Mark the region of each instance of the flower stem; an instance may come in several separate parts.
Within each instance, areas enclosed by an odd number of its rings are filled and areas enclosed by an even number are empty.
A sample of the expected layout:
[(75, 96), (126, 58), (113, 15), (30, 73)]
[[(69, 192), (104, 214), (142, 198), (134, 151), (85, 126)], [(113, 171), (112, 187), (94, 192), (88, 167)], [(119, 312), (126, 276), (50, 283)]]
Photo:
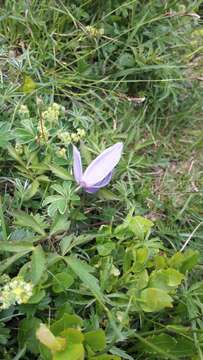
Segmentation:
[(5, 220), (3, 210), (2, 199), (0, 195), (0, 216), (2, 231), (3, 240), (5, 241), (9, 240), (8, 239), (7, 233)]

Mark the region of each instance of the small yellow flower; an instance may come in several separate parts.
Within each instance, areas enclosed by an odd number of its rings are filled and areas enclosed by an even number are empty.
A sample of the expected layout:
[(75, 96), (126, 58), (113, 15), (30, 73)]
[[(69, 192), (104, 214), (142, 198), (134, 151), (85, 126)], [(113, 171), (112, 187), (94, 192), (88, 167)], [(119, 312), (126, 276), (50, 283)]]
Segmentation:
[(80, 140), (80, 136), (79, 135), (75, 133), (71, 133), (71, 140), (76, 143), (77, 142)]
[(57, 155), (60, 157), (66, 159), (67, 158), (66, 155), (66, 149), (67, 148), (63, 147), (59, 149), (58, 148)]
[(28, 108), (27, 105), (25, 105), (21, 104), (18, 110), (19, 115), (28, 116), (29, 118), (30, 113)]
[(84, 138), (86, 134), (84, 129), (78, 128), (77, 131), (77, 133), (80, 138)]
[(113, 264), (111, 270), (110, 274), (116, 277), (118, 277), (120, 274), (120, 270), (114, 265)]
[(6, 284), (1, 288), (0, 303), (1, 303), (0, 308), (1, 309), (6, 309), (10, 307), (12, 305), (18, 304), (27, 303), (30, 297), (32, 296), (33, 292), (33, 285), (29, 282), (25, 282), (21, 277), (17, 277), (12, 279)]
[(62, 106), (54, 102), (53, 104), (48, 107), (46, 111), (42, 112), (42, 118), (50, 123), (57, 123), (59, 119), (60, 115), (60, 114), (65, 112), (65, 108)]
[(63, 130), (59, 131), (57, 137), (58, 135), (58, 137), (63, 143), (67, 144), (71, 142), (71, 136), (69, 132), (67, 131), (61, 131)]
[(16, 143), (15, 148), (16, 151), (19, 155), (23, 154), (23, 145), (22, 144)]
[(49, 137), (49, 132), (45, 125), (43, 123), (43, 128), (42, 125), (39, 121), (38, 128), (38, 135), (40, 139), (40, 141), (45, 142), (47, 142)]
[(98, 29), (92, 26), (86, 26), (85, 29), (90, 36), (97, 38), (97, 37), (101, 37), (104, 33), (104, 29), (102, 28)]

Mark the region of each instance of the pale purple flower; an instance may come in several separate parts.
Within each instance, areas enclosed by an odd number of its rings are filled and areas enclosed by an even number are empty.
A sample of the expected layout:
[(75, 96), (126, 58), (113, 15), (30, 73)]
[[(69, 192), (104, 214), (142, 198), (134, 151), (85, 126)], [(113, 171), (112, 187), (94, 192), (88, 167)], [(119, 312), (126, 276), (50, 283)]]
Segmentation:
[(94, 159), (86, 169), (84, 173), (83, 173), (80, 153), (77, 148), (73, 145), (73, 170), (75, 179), (78, 185), (83, 188), (86, 192), (90, 193), (94, 193), (109, 183), (111, 179), (113, 170), (118, 163), (121, 157), (123, 147), (123, 143), (117, 143), (103, 151), (99, 156)]

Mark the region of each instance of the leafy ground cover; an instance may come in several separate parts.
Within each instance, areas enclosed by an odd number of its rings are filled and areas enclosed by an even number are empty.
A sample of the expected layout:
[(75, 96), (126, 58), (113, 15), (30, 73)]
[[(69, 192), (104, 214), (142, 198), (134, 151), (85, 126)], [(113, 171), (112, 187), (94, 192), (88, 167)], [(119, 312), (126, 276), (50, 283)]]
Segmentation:
[[(201, 1), (131, 1), (36, 1), (1, 1), (0, 16), (0, 87), (1, 91), (0, 148), (1, 157), (0, 236), (0, 360), (35, 359), (50, 360), (189, 359), (203, 359), (202, 341), (203, 292), (202, 281), (202, 189), (202, 150), (203, 142), (202, 103), (202, 50)], [(80, 149), (85, 166), (102, 151), (116, 142), (124, 142), (124, 151), (109, 186), (91, 195), (78, 188), (72, 173), (72, 144)]]

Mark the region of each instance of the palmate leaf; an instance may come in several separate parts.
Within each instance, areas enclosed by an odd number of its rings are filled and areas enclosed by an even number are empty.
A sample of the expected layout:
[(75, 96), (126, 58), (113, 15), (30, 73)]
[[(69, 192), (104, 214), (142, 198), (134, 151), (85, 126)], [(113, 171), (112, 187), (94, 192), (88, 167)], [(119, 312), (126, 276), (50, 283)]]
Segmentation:
[(50, 217), (53, 217), (57, 212), (58, 210), (61, 215), (62, 215), (66, 212), (68, 203), (67, 198), (63, 195), (65, 194), (61, 195), (60, 194), (58, 195), (53, 195), (49, 196), (44, 200), (42, 205), (45, 206), (48, 204), (50, 204), (48, 208), (48, 213)]

